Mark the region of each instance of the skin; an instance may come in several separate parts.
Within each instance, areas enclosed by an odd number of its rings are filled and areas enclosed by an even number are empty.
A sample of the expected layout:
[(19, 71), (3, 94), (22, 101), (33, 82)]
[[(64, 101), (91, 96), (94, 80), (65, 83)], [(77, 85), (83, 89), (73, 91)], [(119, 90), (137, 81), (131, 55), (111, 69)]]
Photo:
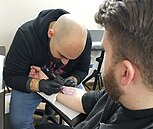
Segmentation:
[(48, 32), (48, 36), (50, 40), (49, 45), (50, 43), (50, 51), (53, 56), (58, 59), (65, 65), (67, 64), (70, 59), (76, 59), (83, 51), (85, 47), (87, 35), (87, 30), (79, 20), (75, 18), (72, 15), (68, 14), (64, 14), (66, 15), (62, 15), (57, 21), (52, 23), (49, 28)]
[[(143, 83), (139, 68), (134, 64), (128, 60), (124, 60), (119, 62), (115, 64), (112, 62), (114, 55), (113, 51), (113, 47), (111, 44), (112, 41), (109, 32), (105, 31), (104, 37), (102, 45), (105, 51), (104, 59), (102, 69), (103, 73), (104, 85), (109, 95), (114, 99), (118, 101), (127, 108), (131, 110), (137, 110), (153, 108), (153, 92), (146, 88), (147, 86)], [(76, 91), (76, 93), (73, 97), (69, 95), (61, 94), (61, 93), (57, 95), (57, 100), (71, 108), (78, 111), (83, 112), (85, 112), (84, 111), (82, 107), (82, 102), (80, 101), (84, 93), (81, 94), (77, 93), (81, 91)], [(71, 101), (74, 103), (69, 103)]]
[[(112, 61), (114, 56), (113, 49), (112, 45), (111, 44), (112, 41), (109, 32), (105, 31), (102, 45), (105, 51), (105, 53), (102, 68), (102, 73), (104, 81), (104, 85), (109, 95), (114, 99), (118, 101), (127, 108), (133, 110), (137, 110), (153, 108), (153, 93), (151, 90), (147, 89), (147, 86), (143, 83), (139, 68), (134, 64), (131, 62), (127, 60), (123, 60), (114, 64)], [(82, 105), (82, 100), (81, 102), (82, 96), (86, 93), (77, 89), (76, 88), (75, 93), (76, 94), (71, 95), (60, 93), (57, 96), (57, 100), (64, 104), (65, 105), (77, 111), (84, 113), (84, 111)], [(44, 75), (41, 74), (42, 79)], [(41, 71), (37, 72), (41, 73)], [(111, 81), (112, 83), (109, 82)], [(71, 102), (73, 103), (68, 103)]]
[(110, 41), (108, 35), (108, 34), (109, 33), (105, 32), (103, 40), (103, 42), (102, 46), (105, 51), (105, 53), (103, 61), (104, 62), (102, 68), (103, 77), (103, 81), (105, 89), (110, 96), (115, 100), (118, 101), (118, 100), (123, 93), (124, 95), (124, 93), (119, 86), (119, 85), (116, 78), (115, 71), (116, 66), (113, 64), (112, 57), (113, 54), (111, 44), (110, 46)]
[[(71, 87), (69, 87), (63, 86), (63, 91), (62, 93), (58, 93), (57, 98), (57, 100), (64, 104), (65, 105), (66, 105), (74, 110), (78, 111), (79, 112), (85, 113), (83, 109), (82, 102), (82, 96), (87, 92), (85, 91), (77, 88)], [(40, 67), (35, 66), (31, 66), (31, 70), (29, 74), (29, 77), (40, 79), (48, 79), (48, 77), (42, 72)]]
[[(111, 35), (110, 37), (109, 32), (105, 31), (103, 43), (103, 47), (105, 51), (104, 61), (103, 68), (104, 83), (106, 88), (106, 90), (111, 97), (118, 101), (127, 108), (133, 110), (137, 110), (144, 109), (153, 108), (153, 92), (149, 89), (147, 89), (148, 85), (147, 87), (143, 82), (143, 80), (140, 73), (140, 69), (133, 63), (128, 60), (123, 60), (115, 64), (112, 62), (114, 54), (113, 51), (113, 47), (110, 43), (114, 40), (111, 40)], [(112, 81), (112, 83), (109, 82)]]
[[(83, 51), (85, 47), (86, 43), (87, 35), (87, 31), (86, 27), (82, 24), (82, 22), (70, 14), (64, 14), (56, 21), (50, 23), (48, 30), (49, 45), (50, 51), (50, 52), (53, 56), (53, 57), (57, 59), (57, 61), (61, 61), (65, 66), (69, 61), (69, 60), (73, 60), (77, 58)], [(39, 74), (40, 68), (39, 68), (35, 66), (31, 66), (31, 70), (29, 74), (29, 77), (43, 79), (38, 76), (40, 76)], [(75, 80), (76, 83), (77, 81), (77, 80), (74, 76), (70, 76)], [(46, 76), (45, 79), (47, 78)]]
[[(83, 51), (85, 47), (87, 36), (87, 30), (83, 24), (82, 23), (82, 22), (75, 18), (73, 15), (69, 14), (64, 14), (66, 15), (62, 15), (57, 21), (51, 23), (48, 30), (48, 38), (50, 39), (49, 43), (50, 51), (53, 56), (59, 60), (65, 65), (70, 61), (68, 60), (73, 60), (77, 58)], [(76, 81), (77, 83), (77, 79), (74, 76), (70, 76)]]

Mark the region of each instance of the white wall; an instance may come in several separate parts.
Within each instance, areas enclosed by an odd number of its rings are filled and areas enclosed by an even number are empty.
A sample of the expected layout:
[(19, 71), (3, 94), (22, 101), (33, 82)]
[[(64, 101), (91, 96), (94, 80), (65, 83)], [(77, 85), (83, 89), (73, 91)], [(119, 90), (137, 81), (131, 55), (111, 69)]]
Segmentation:
[(0, 45), (5, 45), (6, 47), (7, 52), (11, 43), (15, 33), (18, 27), (25, 22), (36, 17), (40, 11), (45, 9), (60, 8), (66, 9), (66, 10), (75, 15), (76, 15), (82, 19), (82, 20), (86, 25), (88, 29), (97, 29), (97, 25), (94, 21), (94, 17), (95, 11), (96, 13), (98, 9), (100, 4), (102, 3), (102, 0), (0, 0)]

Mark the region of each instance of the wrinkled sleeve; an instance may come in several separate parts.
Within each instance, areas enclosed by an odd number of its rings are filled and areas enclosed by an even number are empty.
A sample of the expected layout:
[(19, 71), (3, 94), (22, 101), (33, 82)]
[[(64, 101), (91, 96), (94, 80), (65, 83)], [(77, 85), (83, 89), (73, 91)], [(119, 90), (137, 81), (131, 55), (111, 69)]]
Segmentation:
[(83, 108), (86, 113), (87, 114), (91, 113), (90, 112), (98, 101), (105, 93), (105, 91), (101, 90), (103, 91), (92, 91), (88, 92), (83, 95), (82, 100)]
[(8, 86), (14, 89), (25, 92), (28, 92), (26, 88), (26, 83), (28, 79), (28, 75), (30, 67), (31, 53), (31, 49), (27, 42), (28, 42), (28, 38), (23, 32), (20, 28), (19, 28), (15, 36), (11, 45), (8, 53), (5, 60), (3, 73), (3, 77), (6, 84)]

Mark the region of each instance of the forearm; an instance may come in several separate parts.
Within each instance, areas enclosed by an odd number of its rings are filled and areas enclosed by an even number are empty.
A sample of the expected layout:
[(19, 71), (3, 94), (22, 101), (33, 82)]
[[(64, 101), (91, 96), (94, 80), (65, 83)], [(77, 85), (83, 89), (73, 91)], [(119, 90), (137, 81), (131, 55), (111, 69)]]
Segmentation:
[(67, 91), (67, 93), (59, 93), (57, 96), (57, 101), (58, 101), (70, 108), (76, 111), (83, 113), (85, 113), (83, 109), (82, 101), (82, 97), (85, 93), (86, 92), (80, 89), (69, 87), (69, 89), (75, 91), (72, 93), (71, 91), (70, 95)]

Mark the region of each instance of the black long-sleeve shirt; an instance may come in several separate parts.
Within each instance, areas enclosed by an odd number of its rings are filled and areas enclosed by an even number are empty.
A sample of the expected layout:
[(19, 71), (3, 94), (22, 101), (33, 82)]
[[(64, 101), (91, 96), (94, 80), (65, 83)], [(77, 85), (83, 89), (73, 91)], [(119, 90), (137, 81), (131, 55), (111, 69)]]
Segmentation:
[[(49, 25), (52, 21), (56, 21), (61, 15), (70, 13), (62, 9), (54, 9), (52, 10), (45, 10), (41, 12), (40, 13), (36, 18), (23, 24), (17, 31), (9, 50), (9, 51), (6, 57), (5, 65), (3, 74), (4, 80), (6, 84), (7, 85), (14, 89), (25, 92), (28, 92), (26, 88), (26, 84), (29, 77), (28, 76), (30, 70), (30, 66), (34, 65), (37, 66), (42, 67), (46, 65), (46, 66), (50, 66), (51, 62), (51, 58), (50, 57), (48, 47), (49, 49), (49, 40), (47, 34)], [(60, 76), (64, 77), (71, 76), (75, 76), (77, 79), (79, 84), (84, 78), (85, 78), (88, 73), (90, 60), (91, 50), (92, 43), (91, 38), (89, 31), (88, 30), (88, 34), (85, 48), (81, 55), (76, 59), (74, 60), (70, 60), (66, 66), (62, 68), (63, 74)]]
[(85, 111), (88, 115), (86, 119), (75, 127), (74, 129), (152, 129), (153, 127), (153, 108), (141, 110), (132, 110), (128, 109), (122, 105), (116, 102), (108, 96), (108, 94), (104, 91), (95, 92), (93, 91), (94, 92), (89, 92), (84, 95), (82, 99), (83, 107)]

